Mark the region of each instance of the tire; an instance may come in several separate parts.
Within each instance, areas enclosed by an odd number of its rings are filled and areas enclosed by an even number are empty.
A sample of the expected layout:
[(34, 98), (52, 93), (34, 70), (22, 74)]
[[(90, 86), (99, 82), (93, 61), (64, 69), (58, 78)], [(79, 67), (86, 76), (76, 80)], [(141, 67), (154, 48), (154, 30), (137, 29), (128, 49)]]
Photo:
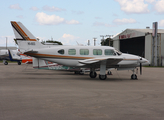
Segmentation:
[(19, 60), (18, 65), (21, 65), (21, 62)]
[(8, 65), (8, 64), (7, 60), (5, 63), (4, 61), (4, 65)]
[(93, 75), (93, 71), (90, 72), (90, 77), (92, 78), (96, 78), (97, 74), (95, 71)]
[(102, 80), (104, 80), (108, 77), (105, 75), (99, 75), (99, 79)]
[(137, 79), (137, 75), (136, 74), (132, 74), (131, 77), (132, 80), (136, 80)]

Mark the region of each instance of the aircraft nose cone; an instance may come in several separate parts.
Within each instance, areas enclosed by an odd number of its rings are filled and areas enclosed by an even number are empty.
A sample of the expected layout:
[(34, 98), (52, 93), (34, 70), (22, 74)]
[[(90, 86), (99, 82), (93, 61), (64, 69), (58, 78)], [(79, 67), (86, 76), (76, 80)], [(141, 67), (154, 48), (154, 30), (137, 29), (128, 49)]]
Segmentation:
[(140, 64), (141, 62), (143, 66), (151, 65), (150, 64), (150, 63), (147, 59), (143, 58), (141, 59), (140, 60)]

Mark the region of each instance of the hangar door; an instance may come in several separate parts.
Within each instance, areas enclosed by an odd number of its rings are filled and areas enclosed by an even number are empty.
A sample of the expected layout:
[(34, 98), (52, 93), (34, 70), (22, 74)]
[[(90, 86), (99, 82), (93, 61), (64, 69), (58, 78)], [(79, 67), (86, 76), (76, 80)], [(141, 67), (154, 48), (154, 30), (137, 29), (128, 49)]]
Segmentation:
[(144, 57), (145, 57), (144, 53), (145, 55), (145, 36), (142, 37), (138, 37), (134, 38), (124, 39), (120, 40), (120, 51), (124, 53), (127, 53), (137, 55)]

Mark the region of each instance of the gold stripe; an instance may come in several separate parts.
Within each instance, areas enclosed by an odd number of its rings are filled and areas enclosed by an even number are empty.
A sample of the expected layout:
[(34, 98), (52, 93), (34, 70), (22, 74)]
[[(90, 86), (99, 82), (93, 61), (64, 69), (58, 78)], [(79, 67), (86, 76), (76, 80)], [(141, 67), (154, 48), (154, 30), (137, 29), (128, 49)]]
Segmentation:
[(31, 56), (29, 55), (33, 56), (44, 57), (51, 57), (54, 58), (52, 57), (57, 58), (61, 58), (74, 59), (92, 59), (94, 57), (80, 57), (72, 56), (68, 56), (54, 55), (42, 54), (30, 53), (26, 52), (28, 53), (23, 53), (28, 55)]

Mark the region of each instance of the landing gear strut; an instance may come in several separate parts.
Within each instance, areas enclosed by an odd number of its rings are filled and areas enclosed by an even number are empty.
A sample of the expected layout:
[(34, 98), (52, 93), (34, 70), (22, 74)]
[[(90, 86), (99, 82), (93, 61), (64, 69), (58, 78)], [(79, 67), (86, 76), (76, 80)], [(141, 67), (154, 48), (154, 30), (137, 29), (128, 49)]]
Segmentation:
[[(135, 68), (132, 70), (133, 72), (132, 76), (131, 74), (131, 79), (134, 80), (138, 80), (137, 77), (137, 76), (138, 75), (134, 74), (135, 72)], [(138, 70), (139, 69), (137, 69), (136, 74)]]

